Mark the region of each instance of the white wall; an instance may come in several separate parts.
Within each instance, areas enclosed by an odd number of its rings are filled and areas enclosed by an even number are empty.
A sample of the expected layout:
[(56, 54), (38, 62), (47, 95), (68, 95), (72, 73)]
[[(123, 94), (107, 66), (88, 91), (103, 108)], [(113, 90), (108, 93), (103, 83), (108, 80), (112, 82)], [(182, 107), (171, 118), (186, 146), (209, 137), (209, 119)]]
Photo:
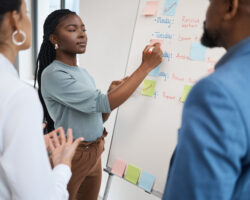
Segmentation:
[[(19, 52), (18, 60), (19, 66), (19, 75), (22, 80), (29, 81), (33, 79), (33, 57), (32, 48), (30, 48), (27, 50)], [(31, 6), (32, 8), (31, 0), (26, 0), (27, 10), (28, 15), (31, 19), (31, 13), (32, 11)]]
[[(36, 55), (35, 57), (33, 46), (27, 50), (23, 51), (22, 50), (19, 54), (18, 60), (19, 64), (19, 75), (22, 80), (32, 85), (34, 84), (34, 73), (35, 63)], [(37, 12), (38, 20), (38, 24), (37, 28), (38, 28), (37, 32), (38, 36), (38, 44), (39, 50), (43, 39), (43, 24), (45, 20), (49, 13), (50, 9), (49, 4), (50, 6), (50, 0), (44, 0), (36, 2), (38, 3), (38, 14)], [(30, 18), (33, 25), (33, 20), (31, 12), (33, 12), (32, 7), (32, 0), (26, 0), (28, 15)]]
[[(134, 25), (136, 17), (139, 0), (80, 0), (80, 15), (86, 27), (88, 36), (88, 44), (86, 54), (79, 56), (79, 61), (80, 65), (88, 70), (95, 80), (98, 88), (105, 92), (112, 80), (121, 79), (125, 73), (125, 70), (129, 52), (130, 44), (132, 37)], [(114, 177), (111, 186), (108, 200), (154, 200), (159, 199), (154, 196), (146, 193), (137, 187), (119, 178)], [(109, 133), (109, 135), (106, 140), (106, 149), (103, 155), (103, 166), (105, 168), (112, 135), (114, 123), (115, 121), (116, 111), (112, 113), (112, 114), (109, 120), (105, 125)], [(107, 179), (107, 175), (104, 171), (103, 176), (102, 185), (100, 193), (100, 196), (103, 196), (104, 191)]]
[(40, 49), (40, 47), (42, 43), (43, 39), (43, 25), (47, 16), (49, 15), (50, 11), (50, 0), (41, 0), (43, 1), (38, 0), (37, 2), (38, 6), (37, 13), (38, 11), (37, 16), (38, 16), (37, 23), (38, 23), (37, 27), (38, 31), (37, 29), (38, 45), (38, 52)]

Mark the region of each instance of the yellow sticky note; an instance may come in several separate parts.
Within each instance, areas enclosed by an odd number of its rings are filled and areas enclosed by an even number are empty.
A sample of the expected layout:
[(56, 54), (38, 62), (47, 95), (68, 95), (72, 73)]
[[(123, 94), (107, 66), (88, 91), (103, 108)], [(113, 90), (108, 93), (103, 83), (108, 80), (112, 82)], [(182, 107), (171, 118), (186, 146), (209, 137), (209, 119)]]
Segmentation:
[(181, 102), (185, 102), (188, 95), (192, 87), (193, 86), (187, 85), (185, 85), (184, 88), (181, 99)]
[(144, 80), (143, 87), (141, 93), (143, 95), (152, 97), (154, 94), (156, 86), (156, 81), (152, 80)]
[(127, 168), (125, 176), (125, 179), (134, 184), (137, 184), (138, 182), (138, 181), (140, 174), (140, 169), (132, 165), (128, 165)]
[(147, 4), (146, 5), (143, 12), (143, 15), (148, 16), (153, 16), (157, 14), (159, 1), (149, 1), (145, 3)]

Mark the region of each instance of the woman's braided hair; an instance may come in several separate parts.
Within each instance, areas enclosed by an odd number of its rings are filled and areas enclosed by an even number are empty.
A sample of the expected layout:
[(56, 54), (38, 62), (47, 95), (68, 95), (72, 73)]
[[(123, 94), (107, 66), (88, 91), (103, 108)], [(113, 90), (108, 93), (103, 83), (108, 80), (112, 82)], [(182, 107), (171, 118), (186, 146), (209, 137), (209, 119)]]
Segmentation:
[(41, 76), (44, 69), (56, 59), (56, 51), (54, 46), (51, 42), (50, 39), (50, 35), (54, 33), (56, 29), (57, 26), (63, 18), (69, 15), (76, 15), (76, 13), (71, 11), (67, 9), (62, 9), (52, 12), (46, 19), (43, 28), (44, 34), (43, 39), (36, 63), (35, 78), (34, 88), (36, 85), (36, 80), (38, 83), (38, 91), (39, 97), (43, 107), (44, 113), (44, 120), (47, 125), (46, 128), (45, 133), (49, 132), (53, 130), (54, 130), (54, 123), (49, 114), (44, 101), (42, 97), (41, 90)]

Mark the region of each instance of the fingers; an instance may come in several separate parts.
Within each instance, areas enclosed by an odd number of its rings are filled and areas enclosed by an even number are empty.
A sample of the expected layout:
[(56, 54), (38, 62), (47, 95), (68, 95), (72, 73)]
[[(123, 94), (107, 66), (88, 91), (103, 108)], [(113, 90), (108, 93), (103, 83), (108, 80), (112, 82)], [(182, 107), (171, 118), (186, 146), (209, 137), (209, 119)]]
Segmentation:
[(73, 134), (72, 129), (68, 129), (67, 134), (68, 134), (67, 143), (72, 144), (74, 149), (75, 148), (80, 144), (80, 142), (84, 141), (84, 138), (83, 137), (77, 138), (73, 143)]
[(147, 45), (144, 50), (143, 53), (143, 54), (147, 54), (147, 53), (152, 46), (153, 48), (153, 45)]
[(162, 54), (162, 52), (160, 43), (155, 43), (154, 46), (153, 52), (157, 53)]
[(46, 147), (46, 149), (48, 149), (49, 143), (49, 139), (50, 135), (49, 134), (45, 134), (47, 135), (44, 135), (44, 139)]
[(61, 127), (57, 128), (57, 129), (51, 132), (53, 133), (55, 131), (57, 133), (59, 133), (59, 136), (62, 132), (64, 134), (65, 133), (63, 128)]
[(54, 133), (59, 133), (59, 134), (63, 132), (64, 134), (64, 131), (62, 127), (60, 127), (48, 133), (47, 135), (49, 135), (51, 139), (53, 137)]
[(111, 85), (113, 86), (117, 86), (124, 82), (125, 81), (130, 77), (128, 76), (124, 77), (124, 78), (120, 80), (112, 81)]
[(72, 147), (74, 151), (83, 140), (84, 142), (84, 138), (80, 137), (82, 138), (78, 138), (73, 142)]
[(46, 123), (42, 123), (42, 128), (44, 129), (45, 128), (47, 124)]
[(60, 132), (59, 139), (61, 145), (64, 145), (66, 142), (66, 137), (64, 131), (62, 132)]
[(160, 57), (160, 62), (162, 62), (162, 55), (161, 44), (160, 43), (156, 43), (152, 46), (154, 46), (154, 48), (152, 52), (153, 53), (158, 57)]
[(73, 140), (73, 136), (72, 129), (68, 129), (67, 134), (67, 142), (68, 144), (72, 144)]
[(54, 144), (52, 142), (50, 138), (48, 141), (48, 150), (52, 152), (52, 154), (55, 150)]
[(56, 148), (60, 146), (59, 140), (58, 139), (57, 132), (55, 131), (51, 132), (50, 134), (51, 138), (50, 136), (51, 139), (49, 141), (53, 142), (53, 143), (55, 147)]
[(122, 82), (120, 80), (118, 81), (112, 81), (111, 85), (118, 85)]
[(154, 43), (153, 46), (155, 47), (159, 47), (160, 49), (161, 45), (160, 43)]

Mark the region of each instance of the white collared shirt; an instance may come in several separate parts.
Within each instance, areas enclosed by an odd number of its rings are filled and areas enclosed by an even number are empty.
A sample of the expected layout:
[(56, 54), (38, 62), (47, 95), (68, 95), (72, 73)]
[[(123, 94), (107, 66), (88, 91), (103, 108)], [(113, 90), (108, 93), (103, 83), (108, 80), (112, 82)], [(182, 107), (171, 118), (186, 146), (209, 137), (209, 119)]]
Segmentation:
[(36, 91), (31, 87), (22, 82), (18, 77), (17, 72), (12, 64), (0, 53), (0, 200), (55, 200), (68, 199), (67, 184), (71, 176), (71, 171), (69, 167), (65, 165), (58, 165), (52, 170), (49, 162), (43, 137), (42, 126), (43, 111)]

